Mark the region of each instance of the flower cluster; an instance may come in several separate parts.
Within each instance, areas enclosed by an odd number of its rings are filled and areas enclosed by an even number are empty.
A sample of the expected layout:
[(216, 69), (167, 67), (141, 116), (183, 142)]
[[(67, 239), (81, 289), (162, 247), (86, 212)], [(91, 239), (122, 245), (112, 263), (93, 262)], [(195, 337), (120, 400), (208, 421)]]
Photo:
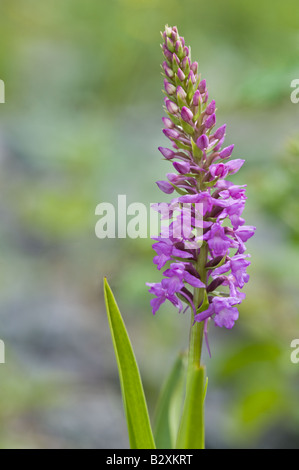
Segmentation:
[[(240, 291), (249, 278), (246, 269), (250, 263), (248, 254), (244, 254), (246, 241), (254, 234), (255, 227), (245, 225), (242, 215), (246, 199), (245, 192), (246, 185), (240, 186), (228, 181), (226, 177), (237, 172), (245, 161), (240, 159), (229, 160), (233, 151), (233, 144), (223, 148), (226, 129), (226, 124), (215, 130), (216, 118), (216, 107), (214, 99), (209, 102), (206, 81), (200, 79), (197, 62), (192, 62), (190, 50), (185, 44), (184, 38), (179, 36), (177, 27), (166, 27), (162, 35), (163, 41), (162, 48), (165, 60), (162, 65), (164, 78), (165, 106), (167, 117), (163, 117), (164, 128), (163, 133), (170, 140), (172, 148), (158, 147), (164, 158), (172, 163), (174, 171), (167, 174), (167, 181), (158, 181), (157, 185), (166, 194), (177, 192), (178, 196), (169, 203), (157, 204), (157, 210), (161, 212), (163, 218), (169, 219), (168, 234), (165, 226), (153, 246), (157, 254), (153, 259), (159, 270), (169, 261), (169, 267), (164, 272), (164, 279), (159, 283), (148, 283), (150, 293), (156, 296), (150, 301), (154, 315), (164, 300), (168, 300), (182, 312), (184, 302), (193, 309), (195, 322), (204, 321), (206, 326), (208, 319), (212, 317), (218, 327), (232, 328), (238, 317), (238, 306), (246, 295)], [(179, 222), (183, 228), (181, 234), (176, 230)]]

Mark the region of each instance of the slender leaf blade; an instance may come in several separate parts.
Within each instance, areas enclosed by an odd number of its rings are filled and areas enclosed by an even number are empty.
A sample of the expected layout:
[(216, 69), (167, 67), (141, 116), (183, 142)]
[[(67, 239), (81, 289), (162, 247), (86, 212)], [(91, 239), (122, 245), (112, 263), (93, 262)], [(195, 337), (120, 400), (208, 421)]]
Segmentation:
[(106, 308), (114, 347), (119, 373), (122, 394), (128, 429), (130, 443), (131, 449), (155, 449), (155, 445), (142, 384), (138, 367), (130, 340), (123, 320), (110, 286), (105, 277), (104, 282), (104, 291)]
[(178, 428), (183, 398), (184, 390), (185, 363), (183, 355), (180, 355), (175, 362), (173, 367), (162, 388), (158, 401), (155, 415), (154, 434), (156, 445), (158, 449), (170, 449), (174, 448), (176, 436)]
[(176, 445), (176, 449), (204, 449), (204, 402), (207, 383), (205, 381), (205, 368), (202, 366), (193, 366), (188, 372), (186, 396), (184, 405), (183, 412)]

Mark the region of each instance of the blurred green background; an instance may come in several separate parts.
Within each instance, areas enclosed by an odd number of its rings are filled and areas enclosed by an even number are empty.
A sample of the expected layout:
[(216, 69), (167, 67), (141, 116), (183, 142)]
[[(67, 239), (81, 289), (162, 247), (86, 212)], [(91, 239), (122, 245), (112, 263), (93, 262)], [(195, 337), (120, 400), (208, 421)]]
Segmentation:
[(274, 1), (204, 0), (52, 0), (48, 2), (1, 0), (0, 77), (6, 84), (6, 104), (0, 105), (0, 198), (2, 260), (0, 298), (0, 337), (6, 344), (6, 364), (0, 365), (0, 448), (124, 448), (128, 445), (115, 360), (103, 302), (102, 277), (107, 276), (116, 295), (133, 342), (152, 416), (160, 387), (178, 352), (187, 348), (190, 314), (180, 315), (169, 305), (163, 306), (156, 317), (152, 316), (145, 282), (161, 280), (152, 262), (151, 239), (97, 239), (93, 230), (98, 219), (94, 212), (97, 204), (106, 201), (116, 204), (118, 194), (126, 194), (128, 202), (156, 202), (164, 199), (155, 184), (170, 170), (169, 164), (161, 160), (157, 147), (167, 143), (162, 133), (162, 92), (160, 33), (166, 23), (178, 26), (180, 33), (192, 47), (193, 60), (198, 60), (202, 77), (207, 79), (210, 96), (216, 100), (218, 108), (218, 124), (228, 123), (227, 144), (235, 143), (234, 157), (246, 159), (246, 164), (235, 178), (238, 184), (248, 183), (246, 223), (257, 226), (256, 236), (248, 242), (248, 250), (252, 255), (251, 280), (246, 288), (247, 298), (240, 309), (240, 318), (232, 331), (210, 327), (211, 360), (205, 355), (210, 380), (206, 405), (207, 448), (299, 448), (299, 365), (290, 361), (292, 339), (299, 337), (298, 294), (299, 264), (299, 106), (290, 102), (290, 82), (299, 76), (299, 8), (296, 0)]

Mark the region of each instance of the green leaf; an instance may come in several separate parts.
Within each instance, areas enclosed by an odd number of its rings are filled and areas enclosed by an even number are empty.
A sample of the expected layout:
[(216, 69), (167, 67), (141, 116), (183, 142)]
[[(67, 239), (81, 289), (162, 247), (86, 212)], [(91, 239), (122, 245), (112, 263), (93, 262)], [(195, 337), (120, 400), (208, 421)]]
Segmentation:
[(193, 366), (188, 372), (186, 397), (176, 445), (176, 449), (204, 449), (204, 402), (207, 383), (205, 380), (205, 368), (202, 366)]
[(183, 399), (184, 389), (185, 367), (183, 355), (180, 355), (177, 359), (169, 375), (164, 384), (158, 400), (155, 416), (155, 420), (154, 433), (156, 445), (158, 449), (169, 449), (174, 448), (177, 433), (178, 429)]
[(194, 157), (202, 157), (202, 152), (199, 148), (194, 141), (192, 137), (191, 138), (192, 152)]
[(206, 290), (204, 290), (204, 297), (203, 301), (201, 305), (196, 311), (197, 315), (198, 314), (208, 309), (209, 305), (208, 295)]
[(128, 429), (130, 443), (131, 449), (155, 449), (155, 445), (152, 433), (145, 397), (139, 371), (131, 343), (126, 328), (109, 284), (105, 277), (104, 282), (104, 291), (106, 307), (119, 372), (119, 374), (122, 394)]

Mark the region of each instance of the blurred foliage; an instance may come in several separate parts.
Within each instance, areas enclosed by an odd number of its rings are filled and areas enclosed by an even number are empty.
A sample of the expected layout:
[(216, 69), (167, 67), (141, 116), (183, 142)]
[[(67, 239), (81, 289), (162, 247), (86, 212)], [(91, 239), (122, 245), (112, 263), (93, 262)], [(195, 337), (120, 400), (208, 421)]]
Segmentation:
[(262, 203), (268, 213), (274, 217), (276, 221), (284, 224), (291, 238), (295, 243), (299, 243), (299, 221), (298, 217), (299, 211), (299, 188), (298, 184), (299, 178), (299, 140), (294, 138), (288, 142), (285, 154), (282, 159), (281, 155), (276, 156), (276, 162), (264, 178), (257, 183), (257, 190), (263, 193)]
[[(1, 4), (0, 78), (6, 83), (6, 105), (0, 105), (0, 197), (2, 251), (0, 336), (15, 354), (9, 360), (10, 370), (0, 365), (1, 426), (0, 447), (81, 447), (127, 445), (125, 425), (115, 410), (121, 409), (117, 375), (101, 291), (101, 277), (107, 275), (124, 314), (141, 369), (147, 397), (152, 411), (164, 378), (179, 350), (187, 348), (189, 316), (177, 314), (170, 306), (164, 306), (155, 319), (151, 316), (145, 282), (159, 280), (159, 275), (152, 263), (151, 240), (97, 240), (94, 233), (96, 205), (103, 201), (116, 203), (118, 194), (127, 194), (128, 203), (138, 201), (148, 204), (162, 198), (155, 184), (170, 169), (155, 149), (166, 141), (161, 133), (162, 99), (160, 32), (165, 23), (177, 25), (189, 44), (218, 107), (218, 123), (228, 125), (227, 143), (236, 143), (235, 157), (246, 158), (246, 165), (234, 180), (248, 185), (247, 224), (257, 225), (257, 235), (247, 244), (252, 257), (251, 278), (237, 324), (232, 332), (210, 327), (212, 359), (206, 358), (209, 375), (209, 389), (207, 397), (207, 446), (212, 447), (298, 447), (299, 438), (298, 387), (298, 366), (290, 362), (290, 341), (299, 335), (297, 286), (299, 275), (298, 250), (298, 142), (296, 138), (299, 107), (290, 102), (290, 82), (298, 76), (299, 39), (297, 1), (253, 1), (153, 0), (54, 0), (50, 2), (3, 0)], [(68, 407), (51, 412), (51, 420), (45, 411), (36, 413), (36, 407), (47, 408), (43, 387), (60, 396), (67, 397)], [(87, 399), (82, 391), (83, 384), (91, 395)], [(70, 380), (73, 385), (65, 391), (63, 384)]]

